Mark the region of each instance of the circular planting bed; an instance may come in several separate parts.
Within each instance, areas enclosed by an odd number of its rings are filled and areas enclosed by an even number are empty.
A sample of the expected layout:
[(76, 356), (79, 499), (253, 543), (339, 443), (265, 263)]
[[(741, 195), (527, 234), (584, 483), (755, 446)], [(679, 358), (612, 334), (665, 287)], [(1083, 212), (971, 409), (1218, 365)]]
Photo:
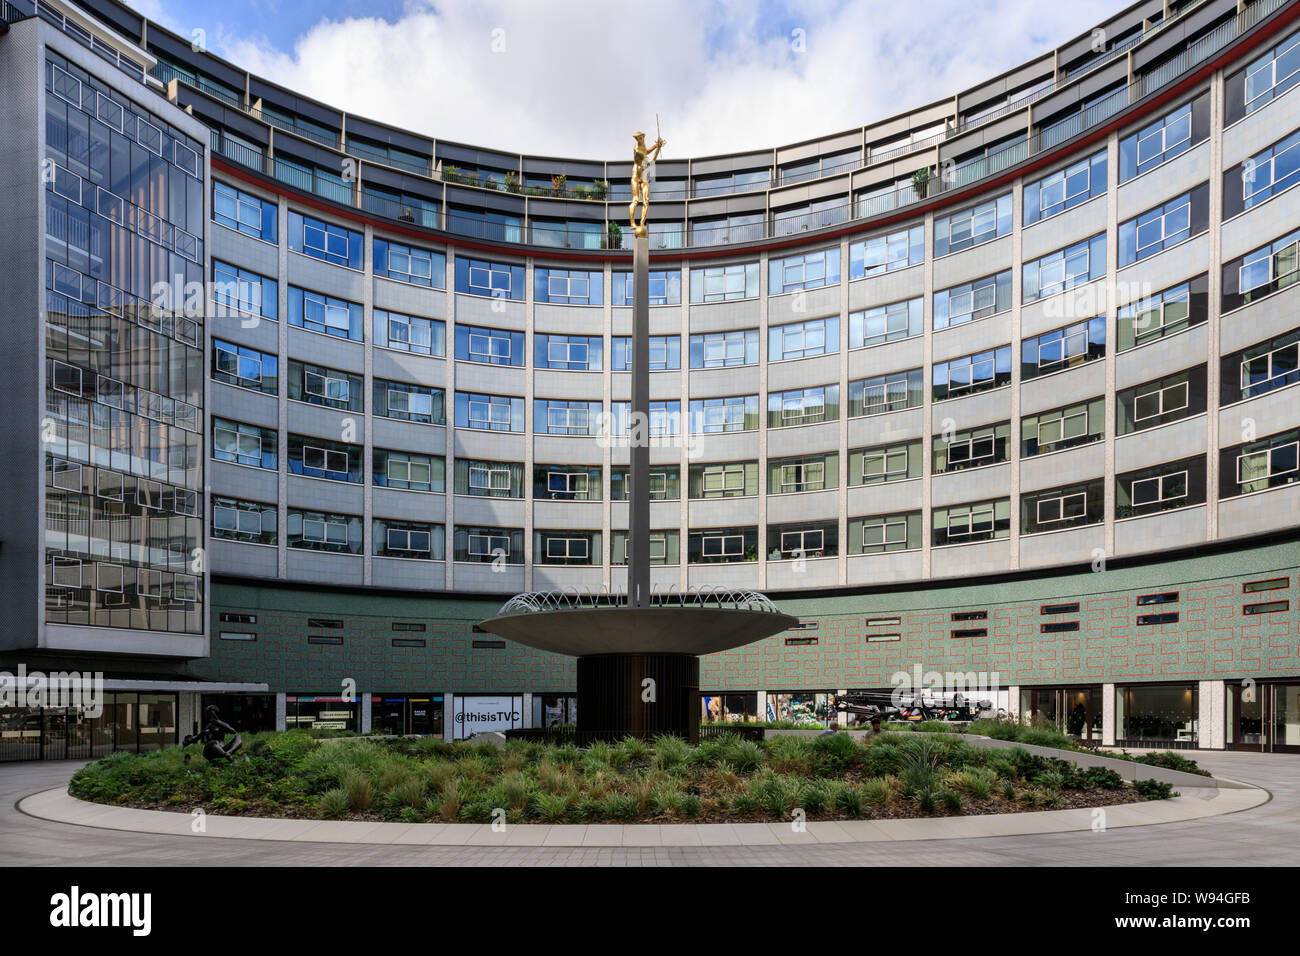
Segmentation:
[(585, 748), (518, 741), (474, 746), (428, 738), (349, 738), (322, 740), (294, 731), (253, 735), (232, 763), (208, 764), (196, 745), (139, 755), (118, 753), (85, 766), (73, 776), (68, 792), (82, 800), (146, 809), (302, 819), (464, 823), (728, 823), (940, 817), (1116, 805), (1172, 796), (1169, 784), (1148, 780), (1128, 785), (1111, 769), (1080, 769), (1068, 760), (1032, 755), (1023, 749), (993, 750), (971, 745), (955, 734), (884, 733), (861, 741), (842, 733), (818, 737), (778, 736), (759, 743), (729, 736), (692, 746), (676, 738), (598, 743)]

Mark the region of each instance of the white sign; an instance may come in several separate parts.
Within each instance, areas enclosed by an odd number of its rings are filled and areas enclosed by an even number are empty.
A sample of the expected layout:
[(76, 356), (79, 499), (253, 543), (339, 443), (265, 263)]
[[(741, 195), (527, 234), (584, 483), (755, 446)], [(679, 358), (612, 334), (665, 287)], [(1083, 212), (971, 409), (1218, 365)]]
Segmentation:
[(483, 732), (501, 731), (523, 727), (523, 696), (456, 696), (453, 707), (453, 739), (461, 740)]

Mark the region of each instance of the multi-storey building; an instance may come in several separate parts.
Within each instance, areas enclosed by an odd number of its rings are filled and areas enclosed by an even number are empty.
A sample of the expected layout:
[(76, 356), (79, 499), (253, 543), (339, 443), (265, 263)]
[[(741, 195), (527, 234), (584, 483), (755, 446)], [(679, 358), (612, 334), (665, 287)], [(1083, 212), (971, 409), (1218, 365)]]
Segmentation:
[[(1300, 749), (1300, 417), (1296, 291), (1300, 234), (1300, 3), (1142, 0), (1076, 40), (950, 99), (819, 140), (737, 155), (659, 161), (651, 211), (652, 560), (656, 588), (760, 588), (803, 621), (801, 629), (703, 662), (710, 714), (784, 717), (816, 712), (837, 689), (881, 689), (928, 672), (986, 672), (1007, 709), (1055, 718), (1072, 733), (1108, 742)], [(148, 674), (177, 702), (185, 730), (201, 694), (212, 694), (249, 726), (343, 726), (463, 735), (486, 694), (525, 723), (572, 719), (572, 664), (473, 630), (519, 590), (624, 588), (630, 312), (629, 162), (553, 159), (447, 142), (346, 114), (222, 61), (110, 0), (9, 8), (0, 69), (43, 55), (44, 81), (5, 83), (6, 152), (35, 127), (53, 178), (7, 169), (12, 218), (50, 224), (0, 236), (13, 263), (10, 339), (26, 349), (6, 385), (20, 414), (5, 447), (10, 529), (0, 559), (13, 594), (3, 660), (56, 663), (72, 651), (119, 675)], [(172, 193), (117, 192), (116, 131), (104, 134), (103, 102), (137, 121), (137, 141)], [(100, 220), (159, 251), (155, 272), (104, 273), (93, 246)], [(156, 276), (206, 280), (198, 312), (131, 310)], [(119, 321), (157, 358), (99, 358), (93, 344)], [(30, 427), (40, 400), (68, 441), (51, 444)], [(155, 543), (152, 495), (175, 521)], [(102, 63), (113, 43), (139, 75)], [(89, 217), (89, 255), (73, 248)]]

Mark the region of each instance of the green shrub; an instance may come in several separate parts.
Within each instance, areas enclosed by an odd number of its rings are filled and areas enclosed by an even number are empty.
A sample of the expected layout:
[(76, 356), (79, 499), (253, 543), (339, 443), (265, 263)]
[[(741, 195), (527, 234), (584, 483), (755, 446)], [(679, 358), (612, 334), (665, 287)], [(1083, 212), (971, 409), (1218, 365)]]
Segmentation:
[(677, 767), (686, 761), (690, 752), (690, 746), (680, 738), (675, 736), (660, 735), (654, 739), (654, 766), (660, 769), (669, 770)]
[(915, 725), (914, 729), (918, 732), (937, 733), (958, 733), (957, 728), (947, 721), (936, 719), (929, 719), (921, 722)]
[(1136, 762), (1157, 767), (1205, 776), (1210, 776), (1209, 772), (1200, 768), (1196, 761), (1182, 756), (1172, 751), (1162, 751), (1144, 754), (1136, 758)]
[(354, 812), (366, 812), (371, 808), (374, 798), (374, 791), (369, 777), (363, 772), (357, 769), (350, 769), (343, 776), (341, 783), (347, 794), (350, 809)]
[(879, 808), (885, 806), (891, 797), (892, 789), (887, 779), (876, 777), (864, 781), (862, 785), (862, 796), (869, 805)]
[(441, 791), (441, 798), (438, 805), (438, 814), (444, 822), (451, 822), (459, 819), (461, 809), (464, 801), (459, 778), (452, 778), (445, 783)]
[(490, 800), (477, 800), (463, 804), (460, 808), (458, 816), (461, 822), (483, 824), (487, 824), (493, 822), (497, 808)]
[(963, 802), (962, 795), (958, 791), (951, 789), (944, 789), (940, 791), (940, 798), (944, 807), (951, 812), (958, 813), (961, 811)]
[(680, 806), (680, 812), (686, 818), (690, 819), (695, 817), (699, 814), (700, 804), (699, 797), (694, 794), (687, 793), (682, 795)]
[(762, 765), (764, 756), (763, 751), (759, 744), (753, 741), (744, 740), (734, 735), (724, 735), (718, 742), (718, 757), (735, 767), (736, 771), (743, 774), (752, 773)]
[(822, 776), (837, 776), (859, 761), (864, 751), (854, 739), (846, 733), (837, 734), (816, 737), (812, 739), (813, 760), (816, 773)]
[(764, 742), (763, 746), (766, 751), (766, 765), (778, 773), (809, 777), (812, 773), (815, 758), (813, 743), (809, 738), (788, 735), (773, 738)]
[(647, 759), (650, 754), (650, 746), (642, 739), (630, 735), (623, 738), (618, 744), (614, 751), (619, 752), (626, 756), (624, 762), (638, 762)]
[(1081, 785), (1088, 789), (1097, 789), (1114, 790), (1120, 788), (1123, 784), (1123, 780), (1117, 772), (1109, 768), (1101, 767), (1092, 767), (1083, 771), (1080, 776)]
[(550, 823), (556, 823), (563, 819), (568, 810), (569, 802), (567, 798), (562, 795), (554, 793), (541, 792), (534, 795), (533, 800), (533, 809), (537, 816), (545, 822)]
[(321, 814), (325, 819), (334, 820), (341, 819), (347, 815), (350, 805), (349, 797), (347, 791), (339, 787), (327, 791), (319, 797), (317, 803)]
[(795, 805), (803, 808), (808, 815), (821, 815), (833, 804), (834, 794), (826, 782), (820, 780), (800, 785), (795, 798)]
[(413, 774), (406, 777), (389, 791), (388, 797), (396, 805), (407, 808), (418, 808), (423, 805), (425, 798), (425, 783), (419, 778)]
[(836, 806), (845, 813), (855, 818), (862, 817), (864, 808), (864, 795), (862, 790), (858, 787), (846, 782), (837, 789), (835, 796)]
[(612, 819), (625, 822), (636, 820), (640, 814), (640, 810), (637, 799), (629, 794), (610, 792), (603, 801), (603, 810), (606, 817)]
[(1171, 783), (1152, 779), (1134, 781), (1134, 788), (1143, 800), (1154, 800), (1167, 799), (1174, 795)]

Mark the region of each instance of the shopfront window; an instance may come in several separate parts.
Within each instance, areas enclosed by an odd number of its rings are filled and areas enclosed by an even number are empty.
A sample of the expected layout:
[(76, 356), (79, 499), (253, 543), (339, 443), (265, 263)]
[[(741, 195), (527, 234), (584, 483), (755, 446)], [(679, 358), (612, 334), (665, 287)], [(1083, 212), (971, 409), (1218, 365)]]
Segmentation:
[(814, 727), (821, 727), (826, 725), (832, 695), (828, 692), (768, 692), (767, 697), (766, 720), (776, 722), (788, 722), (799, 726)]
[(564, 726), (577, 726), (577, 697), (573, 694), (533, 694), (533, 726), (545, 728)]
[(360, 733), (361, 727), (360, 717), (361, 701), (359, 697), (322, 696), (291, 694), (286, 696), (286, 729), (298, 729), (323, 732), (345, 732)]
[(1140, 745), (1149, 742), (1195, 746), (1198, 740), (1198, 695), (1196, 684), (1149, 684), (1116, 688), (1116, 722), (1118, 743)]
[(750, 723), (758, 721), (757, 692), (701, 694), (701, 724), (738, 723)]
[(407, 735), (443, 737), (443, 695), (430, 693), (418, 694), (384, 693), (371, 695), (371, 729), (373, 733), (400, 736)]
[(143, 752), (174, 745), (178, 742), (177, 713), (177, 694), (147, 694), (107, 692), (103, 694), (102, 713), (91, 718), (82, 707), (29, 707), (0, 709), (0, 762), (51, 759), (93, 759), (116, 751)]

